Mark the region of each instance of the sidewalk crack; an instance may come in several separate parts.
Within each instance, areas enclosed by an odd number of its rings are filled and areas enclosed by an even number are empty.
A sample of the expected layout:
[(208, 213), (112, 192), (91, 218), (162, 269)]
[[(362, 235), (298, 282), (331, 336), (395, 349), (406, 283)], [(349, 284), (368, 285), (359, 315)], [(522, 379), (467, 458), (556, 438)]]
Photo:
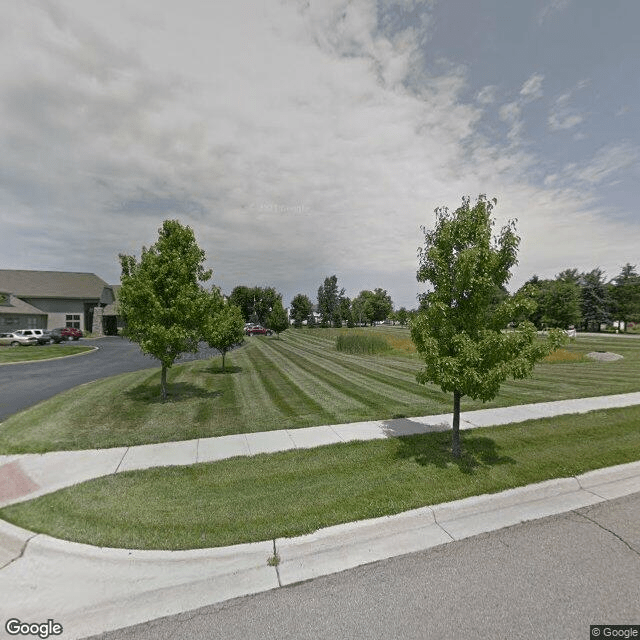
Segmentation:
[(609, 529), (597, 521), (583, 513), (578, 513), (580, 512), (574, 510), (573, 512), (587, 520), (591, 522), (600, 528), (613, 536), (621, 542), (631, 551), (640, 557), (640, 550), (636, 549), (623, 538), (619, 535), (610, 529)]
[(277, 552), (276, 540), (274, 537), (273, 542), (273, 556), (269, 560), (269, 564), (275, 568), (278, 585), (280, 587), (282, 587), (282, 584), (279, 571), (279, 564), (281, 560)]
[(112, 473), (117, 474), (123, 462), (125, 457), (127, 454), (130, 448), (131, 447), (127, 447), (123, 455), (114, 472)]
[(28, 543), (39, 534), (34, 534), (25, 541), (20, 551), (19, 555), (14, 558), (4, 565), (0, 566), (0, 571), (10, 566), (10, 565), (23, 557), (27, 547)]

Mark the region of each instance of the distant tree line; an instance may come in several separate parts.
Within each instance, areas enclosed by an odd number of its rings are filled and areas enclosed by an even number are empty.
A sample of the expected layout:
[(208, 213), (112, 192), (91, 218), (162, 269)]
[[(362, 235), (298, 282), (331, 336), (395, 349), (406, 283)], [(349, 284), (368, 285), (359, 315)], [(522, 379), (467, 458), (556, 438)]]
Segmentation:
[[(339, 288), (336, 274), (325, 278), (317, 293), (317, 301), (318, 327), (362, 326), (385, 320), (391, 317), (393, 313), (393, 304), (391, 298), (386, 291), (378, 287), (374, 291), (364, 290), (356, 297), (352, 299), (345, 295), (345, 288)], [(312, 301), (307, 295), (300, 293), (295, 296), (291, 302), (290, 317), (295, 327), (300, 327), (304, 324), (311, 326), (316, 325), (316, 318)]]
[(288, 328), (289, 324), (286, 312), (283, 306), (282, 297), (273, 287), (249, 287), (241, 285), (233, 289), (229, 297), (229, 302), (240, 309), (245, 322), (257, 324), (267, 327), (278, 334)]
[(532, 299), (536, 304), (535, 310), (524, 319), (530, 320), (539, 329), (551, 327), (566, 328), (573, 327), (587, 331), (599, 331), (602, 324), (609, 325), (616, 321), (622, 322), (621, 328), (626, 331), (630, 322), (640, 322), (640, 277), (634, 265), (627, 263), (621, 269), (620, 273), (608, 282), (603, 272), (599, 267), (587, 272), (580, 272), (576, 269), (566, 269), (558, 274), (554, 279), (541, 279), (535, 275), (522, 286), (518, 293)]

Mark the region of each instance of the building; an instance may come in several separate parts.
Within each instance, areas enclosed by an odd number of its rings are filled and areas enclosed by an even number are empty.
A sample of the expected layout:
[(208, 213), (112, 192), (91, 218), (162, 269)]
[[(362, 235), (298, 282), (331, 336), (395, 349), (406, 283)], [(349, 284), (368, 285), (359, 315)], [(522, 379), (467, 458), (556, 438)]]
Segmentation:
[[(73, 327), (99, 335), (106, 333), (115, 333), (116, 319), (114, 287), (92, 273), (24, 270), (8, 270), (0, 269), (0, 332), (7, 332), (19, 329), (34, 328), (49, 329), (68, 326)], [(106, 319), (104, 312), (106, 306), (108, 313)]]

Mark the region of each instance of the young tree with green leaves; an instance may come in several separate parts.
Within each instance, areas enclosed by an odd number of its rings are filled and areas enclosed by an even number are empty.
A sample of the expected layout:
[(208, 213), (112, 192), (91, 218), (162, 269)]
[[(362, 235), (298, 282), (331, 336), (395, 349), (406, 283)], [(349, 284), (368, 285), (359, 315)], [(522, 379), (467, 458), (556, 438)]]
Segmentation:
[(301, 328), (304, 321), (309, 319), (312, 311), (312, 303), (308, 296), (301, 294), (297, 294), (291, 302), (290, 309), (290, 315), (294, 322), (294, 326), (297, 328)]
[(222, 356), (222, 371), (226, 371), (225, 364), (226, 353), (236, 345), (244, 342), (244, 317), (239, 307), (225, 300), (218, 288), (214, 287), (210, 294), (208, 312), (203, 320), (202, 339), (211, 347), (221, 352)]
[(341, 326), (340, 301), (344, 296), (345, 292), (344, 288), (339, 291), (337, 283), (337, 276), (334, 275), (330, 277), (326, 277), (323, 283), (318, 290), (318, 310), (322, 318), (321, 322), (322, 326), (328, 326), (332, 324), (336, 326)]
[(433, 230), (424, 229), (424, 246), (419, 249), (419, 266), (416, 280), (431, 284), (431, 290), (421, 296), (420, 312), (411, 321), (411, 336), (426, 366), (416, 375), (419, 384), (436, 383), (443, 391), (453, 393), (452, 455), (458, 459), (461, 454), (459, 429), (461, 397), (465, 396), (486, 401), (495, 397), (501, 385), (508, 377), (523, 378), (530, 374), (535, 364), (562, 343), (563, 335), (557, 331), (551, 331), (547, 340), (539, 340), (534, 326), (528, 322), (522, 323), (515, 332), (502, 331), (512, 319), (530, 310), (532, 302), (523, 296), (507, 297), (495, 306), (495, 292), (509, 281), (511, 268), (517, 264), (517, 251), (520, 239), (515, 232), (515, 223), (510, 221), (501, 231), (498, 237), (492, 239), (493, 220), (490, 213), (497, 202), (480, 195), (472, 208), (469, 197), (462, 198), (462, 206), (452, 213), (445, 207), (436, 209), (436, 224)]
[(208, 306), (209, 295), (200, 284), (210, 279), (212, 272), (204, 268), (205, 252), (198, 247), (192, 229), (181, 225), (178, 220), (166, 220), (160, 229), (157, 242), (148, 249), (144, 248), (139, 262), (132, 256), (119, 254), (122, 273), (118, 300), (120, 312), (125, 320), (124, 334), (139, 345), (142, 351), (158, 359), (161, 364), (161, 394), (163, 402), (167, 400), (167, 371), (182, 353), (197, 351), (202, 329), (202, 320)]
[(287, 317), (286, 311), (283, 306), (281, 298), (279, 296), (274, 304), (268, 317), (267, 316), (266, 326), (277, 334), (278, 338), (280, 333), (286, 330), (289, 326), (289, 321)]

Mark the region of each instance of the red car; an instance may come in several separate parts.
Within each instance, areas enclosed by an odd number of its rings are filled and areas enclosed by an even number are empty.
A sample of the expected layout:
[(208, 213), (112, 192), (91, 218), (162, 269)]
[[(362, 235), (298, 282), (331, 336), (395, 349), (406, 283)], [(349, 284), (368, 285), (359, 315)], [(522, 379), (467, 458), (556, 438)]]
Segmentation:
[(259, 325), (255, 325), (247, 328), (245, 330), (246, 335), (272, 335), (272, 331), (263, 327)]
[(50, 330), (50, 336), (53, 341), (57, 343), (61, 342), (65, 340), (74, 340), (76, 341), (83, 337), (83, 332), (79, 329), (74, 328), (70, 327), (63, 327)]

